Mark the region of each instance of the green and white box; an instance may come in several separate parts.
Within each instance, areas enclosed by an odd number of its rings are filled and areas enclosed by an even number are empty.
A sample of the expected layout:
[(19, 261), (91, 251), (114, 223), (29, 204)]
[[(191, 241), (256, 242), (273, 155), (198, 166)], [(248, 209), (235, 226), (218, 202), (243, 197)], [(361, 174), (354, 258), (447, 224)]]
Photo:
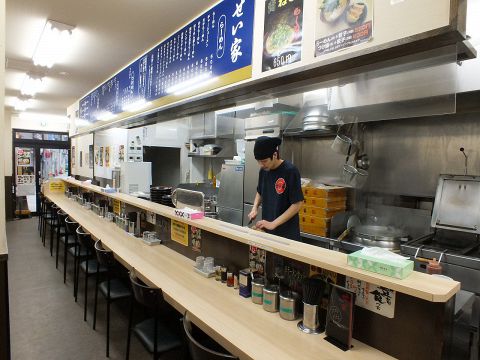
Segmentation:
[(386, 259), (369, 256), (363, 253), (361, 249), (347, 256), (347, 264), (354, 267), (388, 276), (401, 279), (406, 278), (413, 271), (414, 263), (413, 261), (405, 259), (400, 261), (396, 260)]

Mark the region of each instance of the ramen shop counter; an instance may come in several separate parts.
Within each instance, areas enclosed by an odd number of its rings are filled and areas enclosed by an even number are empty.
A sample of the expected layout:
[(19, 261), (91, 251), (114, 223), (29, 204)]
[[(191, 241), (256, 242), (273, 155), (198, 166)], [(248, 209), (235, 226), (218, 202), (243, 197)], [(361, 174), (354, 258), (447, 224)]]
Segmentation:
[[(61, 193), (52, 193), (45, 189), (45, 195), (80, 224), (97, 239), (102, 240), (103, 244), (114, 252), (117, 259), (129, 268), (134, 268), (141, 277), (149, 283), (162, 288), (166, 300), (181, 312), (188, 310), (192, 315), (194, 322), (231, 352), (243, 359), (295, 359), (308, 358), (349, 359), (387, 359), (391, 357), (356, 340), (353, 341), (354, 349), (345, 353), (323, 339), (323, 335), (317, 336), (305, 334), (298, 330), (296, 321), (291, 322), (283, 320), (277, 314), (265, 312), (262, 307), (254, 304), (248, 299), (239, 296), (233, 289), (222, 285), (211, 278), (204, 278), (193, 271), (194, 262), (180, 254), (164, 246), (147, 246), (139, 239), (135, 238), (66, 197)], [(204, 226), (213, 227), (208, 220)], [(170, 213), (162, 207), (162, 213)]]

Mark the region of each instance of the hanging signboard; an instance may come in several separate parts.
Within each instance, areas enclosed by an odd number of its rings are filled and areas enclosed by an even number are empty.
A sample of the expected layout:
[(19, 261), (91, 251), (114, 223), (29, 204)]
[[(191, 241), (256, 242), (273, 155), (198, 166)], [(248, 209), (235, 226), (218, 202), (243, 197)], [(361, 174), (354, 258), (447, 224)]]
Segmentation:
[(149, 102), (149, 107), (158, 107), (203, 92), (240, 81), (251, 77), (254, 9), (255, 0), (224, 0), (179, 30), (80, 100), (79, 118), (94, 121), (125, 112), (134, 112)]
[(373, 30), (373, 0), (352, 1), (348, 0), (317, 0), (317, 4), (315, 52), (316, 57), (333, 52), (351, 47), (368, 41), (372, 38)]
[(302, 37), (303, 11), (303, 0), (265, 0), (265, 7), (264, 34), (262, 65), (262, 71), (266, 71), (282, 67), (297, 62), (301, 60)]

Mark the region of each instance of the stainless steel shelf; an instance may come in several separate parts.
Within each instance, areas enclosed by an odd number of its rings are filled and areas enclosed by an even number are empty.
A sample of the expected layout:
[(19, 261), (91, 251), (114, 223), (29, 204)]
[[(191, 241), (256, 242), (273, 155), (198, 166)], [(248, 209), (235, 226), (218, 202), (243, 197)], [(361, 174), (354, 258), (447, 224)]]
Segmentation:
[(346, 241), (340, 241), (336, 239), (329, 238), (307, 233), (301, 232), (301, 237), (305, 239), (312, 240), (307, 242), (312, 245), (324, 247), (331, 249), (337, 249), (342, 250), (348, 252), (353, 252), (362, 249), (364, 246)]
[(188, 156), (189, 157), (209, 158), (218, 158), (222, 159), (231, 158), (234, 156), (211, 155), (202, 155), (193, 153), (189, 153)]

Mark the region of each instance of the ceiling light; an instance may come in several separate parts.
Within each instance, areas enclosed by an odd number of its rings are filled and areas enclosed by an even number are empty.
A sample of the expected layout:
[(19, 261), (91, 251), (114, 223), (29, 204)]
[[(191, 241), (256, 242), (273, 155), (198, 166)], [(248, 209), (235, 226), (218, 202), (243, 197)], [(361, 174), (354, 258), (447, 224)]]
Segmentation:
[(34, 96), (42, 87), (42, 78), (38, 76), (35, 76), (30, 74), (26, 74), (23, 81), (21, 88), (21, 93), (24, 95)]
[(146, 102), (146, 100), (145, 99), (141, 99), (139, 100), (134, 102), (123, 107), (122, 110), (124, 111), (133, 112), (141, 110), (141, 109), (145, 108), (151, 104), (150, 102)]
[(218, 77), (214, 77), (201, 82), (195, 84), (191, 86), (185, 88), (181, 90), (175, 92), (174, 95), (180, 95), (184, 94), (188, 92), (192, 92), (194, 90), (198, 89), (214, 82), (218, 80)]
[(68, 49), (70, 42), (70, 38), (74, 27), (51, 20), (47, 20), (32, 58), (35, 65), (37, 65), (50, 68), (64, 56)]
[(174, 93), (174, 95), (182, 94), (198, 88), (203, 86), (207, 83), (210, 83), (218, 78), (211, 78), (211, 73), (203, 73), (193, 78), (172, 86), (167, 89), (167, 93)]
[(28, 108), (30, 104), (29, 99), (25, 98), (15, 98), (13, 104), (15, 110), (20, 111), (24, 111)]
[(112, 119), (115, 118), (116, 115), (111, 112), (107, 111), (105, 111), (96, 116), (96, 119), (102, 121), (107, 121)]

